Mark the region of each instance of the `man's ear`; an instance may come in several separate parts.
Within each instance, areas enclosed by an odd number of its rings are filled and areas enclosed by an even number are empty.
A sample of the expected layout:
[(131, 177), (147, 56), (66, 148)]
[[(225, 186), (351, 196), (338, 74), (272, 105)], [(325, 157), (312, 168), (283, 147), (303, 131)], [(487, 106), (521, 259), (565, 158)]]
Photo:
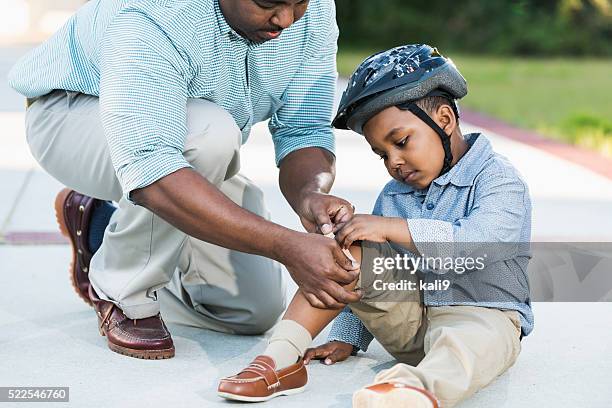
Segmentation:
[(457, 127), (457, 121), (453, 110), (451, 106), (447, 104), (443, 104), (438, 107), (436, 114), (436, 118), (439, 126), (444, 130), (447, 135), (451, 135)]

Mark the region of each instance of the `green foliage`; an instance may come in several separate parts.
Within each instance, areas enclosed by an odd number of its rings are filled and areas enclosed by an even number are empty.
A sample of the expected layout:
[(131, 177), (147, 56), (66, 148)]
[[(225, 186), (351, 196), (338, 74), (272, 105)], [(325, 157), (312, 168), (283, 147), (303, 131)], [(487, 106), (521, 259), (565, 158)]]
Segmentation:
[(588, 113), (576, 113), (568, 117), (563, 121), (562, 126), (563, 132), (571, 142), (585, 147), (598, 150), (612, 158), (612, 122), (608, 119)]
[(442, 50), (507, 55), (585, 55), (612, 56), (612, 7), (609, 0), (458, 0), (453, 2), (446, 0), (336, 0), (338, 23), (341, 31), (340, 46), (347, 48), (388, 48), (394, 45), (423, 42), (437, 46)]

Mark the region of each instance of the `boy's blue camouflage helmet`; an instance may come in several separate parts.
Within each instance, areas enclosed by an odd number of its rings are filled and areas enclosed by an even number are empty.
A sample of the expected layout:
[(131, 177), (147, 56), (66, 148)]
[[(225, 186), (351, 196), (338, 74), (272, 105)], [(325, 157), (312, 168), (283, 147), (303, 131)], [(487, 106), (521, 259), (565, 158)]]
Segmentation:
[(459, 99), (467, 95), (467, 83), (452, 61), (439, 53), (436, 48), (423, 44), (400, 46), (371, 56), (361, 63), (349, 79), (349, 83), (342, 96), (336, 117), (333, 121), (333, 126), (340, 129), (350, 129), (362, 135), (364, 124), (373, 116), (387, 107), (409, 103), (430, 95), (446, 96), (454, 105), (454, 99)]

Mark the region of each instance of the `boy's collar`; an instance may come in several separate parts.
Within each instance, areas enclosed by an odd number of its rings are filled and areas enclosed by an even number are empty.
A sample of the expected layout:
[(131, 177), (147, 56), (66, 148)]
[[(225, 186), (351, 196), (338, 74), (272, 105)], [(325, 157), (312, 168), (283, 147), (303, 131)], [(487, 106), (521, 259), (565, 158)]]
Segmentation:
[[(493, 152), (490, 142), (485, 136), (479, 133), (473, 133), (465, 135), (465, 140), (468, 144), (469, 148), (461, 159), (446, 173), (432, 181), (439, 186), (443, 186), (449, 183), (461, 187), (466, 187), (472, 185), (484, 162), (490, 157)], [(416, 189), (409, 185), (393, 179), (389, 184), (386, 193), (390, 195), (406, 193), (414, 193), (418, 195), (426, 195), (429, 188), (421, 189)]]
[(457, 186), (464, 187), (472, 185), (483, 164), (493, 153), (491, 145), (488, 139), (480, 133), (472, 133), (465, 136), (465, 140), (469, 147), (465, 153), (453, 167), (445, 174), (435, 179), (433, 182), (440, 186), (448, 184), (449, 182)]

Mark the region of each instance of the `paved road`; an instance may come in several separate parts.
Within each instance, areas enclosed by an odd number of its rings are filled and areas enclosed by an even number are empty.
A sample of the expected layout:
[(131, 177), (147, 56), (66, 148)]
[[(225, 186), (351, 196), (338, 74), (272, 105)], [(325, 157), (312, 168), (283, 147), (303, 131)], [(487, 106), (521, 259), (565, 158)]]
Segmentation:
[[(213, 393), (219, 376), (234, 373), (265, 347), (265, 336), (243, 337), (231, 336), (170, 324), (177, 348), (177, 358), (160, 362), (143, 361), (122, 357), (107, 350), (103, 338), (98, 335), (94, 313), (73, 294), (68, 281), (69, 248), (64, 245), (6, 245), (0, 245), (0, 338), (0, 385), (71, 386), (71, 406), (99, 406), (132, 407), (145, 401), (150, 406), (225, 406)], [(534, 333), (523, 340), (523, 352), (515, 367), (462, 407), (532, 407), (555, 406), (608, 407), (612, 396), (608, 381), (612, 374), (612, 303), (553, 304), (537, 303), (534, 307), (537, 325)], [(545, 240), (612, 240), (612, 181), (529, 146), (490, 133), (494, 147), (516, 163), (529, 184), (534, 204), (533, 237)], [(61, 186), (39, 168), (28, 153), (23, 130), (22, 100), (0, 80), (0, 232), (56, 232), (51, 206), (54, 195)], [(307, 392), (299, 396), (275, 400), (265, 406), (291, 407), (296, 406), (349, 407), (351, 391), (369, 382), (376, 372), (391, 365), (391, 358), (375, 343), (368, 353), (331, 368), (316, 364), (310, 368), (311, 381)], [(388, 178), (382, 166), (361, 138), (347, 132), (338, 132), (338, 177), (333, 192), (352, 201), (360, 212), (369, 212), (380, 188)], [(278, 192), (271, 140), (264, 125), (257, 125), (243, 151), (243, 172), (262, 187), (275, 221), (298, 229), (300, 224)], [(11, 63), (23, 49), (0, 49), (0, 78), (4, 78)], [(289, 285), (288, 293), (293, 293), (296, 285)], [(464, 130), (476, 131), (466, 123)]]

